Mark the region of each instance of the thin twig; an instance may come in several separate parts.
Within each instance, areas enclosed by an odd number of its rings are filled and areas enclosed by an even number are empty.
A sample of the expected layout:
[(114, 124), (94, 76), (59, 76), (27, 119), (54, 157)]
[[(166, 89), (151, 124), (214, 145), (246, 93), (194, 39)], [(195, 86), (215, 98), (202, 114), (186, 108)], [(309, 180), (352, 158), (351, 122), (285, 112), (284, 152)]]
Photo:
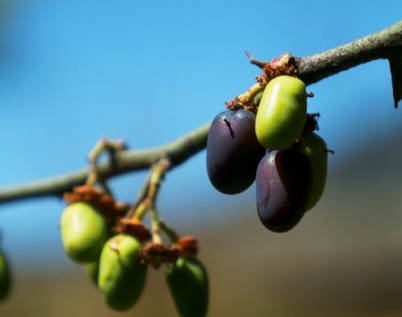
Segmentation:
[(262, 69), (267, 63), (268, 65), (268, 62), (262, 61), (256, 59), (252, 56), (251, 55), (248, 51), (245, 50), (245, 53), (250, 61), (250, 63), (255, 65)]
[(127, 214), (126, 213), (126, 218), (132, 218), (134, 215), (138, 207), (143, 201), (146, 197), (148, 192), (151, 178), (153, 172), (153, 168), (151, 167), (139, 191)]

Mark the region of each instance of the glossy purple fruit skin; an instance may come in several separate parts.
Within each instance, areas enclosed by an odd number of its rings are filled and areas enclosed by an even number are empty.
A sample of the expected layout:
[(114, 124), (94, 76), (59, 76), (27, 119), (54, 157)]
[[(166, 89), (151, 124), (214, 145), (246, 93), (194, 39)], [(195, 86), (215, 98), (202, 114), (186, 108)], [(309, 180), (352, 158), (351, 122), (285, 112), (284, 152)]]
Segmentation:
[(255, 132), (255, 116), (252, 112), (245, 110), (232, 111), (228, 110), (221, 113), (216, 116), (211, 125), (208, 136), (207, 147), (207, 170), (209, 178), (213, 186), (219, 191), (225, 194), (237, 194), (243, 192), (254, 182), (258, 163), (265, 154), (266, 151), (258, 142)]
[(266, 228), (274, 232), (285, 232), (290, 230), (297, 225), (305, 213), (311, 197), (313, 181), (313, 168), (311, 163), (307, 156), (298, 149), (289, 148), (284, 150), (267, 153), (261, 161), (258, 167), (256, 176), (257, 206), (257, 210), (261, 221)]

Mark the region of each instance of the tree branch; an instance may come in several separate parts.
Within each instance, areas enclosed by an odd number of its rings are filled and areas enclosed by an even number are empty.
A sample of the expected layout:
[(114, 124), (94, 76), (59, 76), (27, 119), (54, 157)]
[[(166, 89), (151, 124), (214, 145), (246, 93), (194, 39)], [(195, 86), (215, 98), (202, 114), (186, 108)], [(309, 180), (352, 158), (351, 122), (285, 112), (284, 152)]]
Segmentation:
[[(302, 58), (295, 58), (299, 76), (307, 85), (314, 83), (345, 70), (376, 59), (388, 59), (390, 63), (392, 76), (395, 106), (402, 96), (402, 21), (381, 31), (325, 52)], [(172, 168), (180, 164), (201, 150), (206, 147), (207, 137), (210, 123), (208, 123), (170, 143), (159, 147), (143, 150), (128, 150), (121, 152), (117, 158), (113, 167), (109, 163), (99, 164), (99, 175), (106, 179), (124, 173), (148, 168), (162, 157), (167, 156), (172, 164)], [(83, 169), (78, 171), (46, 179), (8, 187), (0, 188), (0, 202), (7, 202), (27, 198), (55, 195), (60, 195), (76, 186), (84, 184), (88, 174), (88, 169)]]
[[(197, 129), (165, 145), (145, 150), (130, 150), (122, 151), (116, 159), (113, 169), (108, 162), (98, 165), (99, 175), (104, 178), (110, 178), (126, 172), (142, 170), (150, 167), (163, 156), (167, 156), (172, 163), (172, 167), (177, 166), (198, 152), (206, 147), (207, 136), (210, 123), (206, 123)], [(55, 195), (60, 195), (76, 186), (84, 184), (88, 176), (89, 168), (50, 178), (18, 185), (2, 188), (0, 190), (0, 202), (8, 202), (25, 198), (37, 197)]]
[(340, 72), (364, 63), (379, 59), (388, 59), (402, 54), (402, 21), (401, 21), (383, 30), (357, 40), (322, 53), (302, 58), (296, 58), (296, 65), (298, 69), (299, 77), (308, 85), (319, 81), (325, 78), (336, 74)]

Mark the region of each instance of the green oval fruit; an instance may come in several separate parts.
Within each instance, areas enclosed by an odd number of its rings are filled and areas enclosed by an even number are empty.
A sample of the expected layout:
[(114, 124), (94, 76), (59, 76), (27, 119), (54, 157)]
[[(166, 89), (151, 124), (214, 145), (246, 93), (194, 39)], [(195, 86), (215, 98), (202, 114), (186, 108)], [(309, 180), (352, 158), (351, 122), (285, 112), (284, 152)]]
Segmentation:
[(257, 93), (254, 98), (253, 101), (257, 103), (258, 103), (260, 102), (262, 97), (263, 91), (262, 91), (258, 93)]
[(97, 286), (98, 284), (99, 263), (99, 261), (95, 261), (93, 262), (85, 263), (84, 266), (86, 273), (93, 283)]
[(4, 254), (3, 254), (1, 250), (0, 251), (0, 301), (6, 299), (10, 291), (11, 287), (11, 277), (10, 268), (7, 260)]
[(299, 136), (303, 129), (306, 120), (307, 104), (307, 97), (305, 85), (302, 81), (297, 78), (289, 76), (280, 76), (271, 80), (267, 85), (263, 93), (257, 113), (256, 118), (256, 134), (259, 141), (265, 148), (272, 150), (281, 150), (292, 145)]
[(80, 202), (76, 202), (66, 207), (62, 214), (60, 223), (61, 237), (64, 249), (68, 256), (74, 260), (85, 263), (98, 260), (104, 244), (109, 239), (111, 232), (108, 220), (92, 206), (86, 203)]
[(169, 264), (166, 270), (166, 280), (175, 304), (177, 310), (181, 317), (204, 317), (207, 313), (209, 298), (209, 285), (207, 272), (201, 262), (192, 256), (186, 256), (184, 257), (180, 257), (175, 263)]
[(99, 267), (98, 286), (108, 306), (113, 309), (121, 311), (126, 310), (133, 306), (139, 298), (142, 292), (145, 282), (147, 269), (147, 265), (141, 263), (141, 259), (139, 254), (141, 243), (134, 237), (127, 235), (120, 234), (112, 238), (107, 242), (102, 250)]
[(325, 142), (321, 137), (314, 133), (304, 133), (299, 137), (304, 141), (304, 145), (299, 149), (303, 152), (309, 157), (313, 166), (313, 171), (314, 177), (312, 194), (307, 210), (312, 209), (317, 203), (321, 197), (323, 193), (325, 187), (327, 171), (327, 167), (328, 155), (327, 146)]

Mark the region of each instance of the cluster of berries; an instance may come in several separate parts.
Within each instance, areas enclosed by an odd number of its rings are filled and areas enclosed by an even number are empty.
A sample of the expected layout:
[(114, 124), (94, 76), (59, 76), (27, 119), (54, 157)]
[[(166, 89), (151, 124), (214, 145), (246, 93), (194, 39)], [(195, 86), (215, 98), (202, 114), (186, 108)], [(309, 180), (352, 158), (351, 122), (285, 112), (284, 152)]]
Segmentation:
[(207, 147), (207, 172), (212, 185), (219, 191), (226, 194), (237, 194), (245, 190), (256, 180), (256, 198), (258, 215), (264, 226), (273, 232), (285, 232), (296, 226), (306, 212), (316, 205), (324, 190), (326, 180), (328, 151), (325, 141), (314, 132), (317, 128), (316, 118), (320, 114), (307, 114), (307, 98), (313, 95), (306, 92), (305, 84), (295, 76), (281, 75), (269, 80), (262, 94), (257, 94), (252, 101), (254, 112), (242, 109), (223, 111), (212, 122), (208, 136)]
[(202, 317), (206, 316), (208, 306), (209, 290), (207, 273), (201, 262), (197, 259), (198, 241), (193, 237), (182, 237), (170, 246), (150, 241), (152, 235), (149, 230), (141, 221), (123, 217), (128, 210), (129, 206), (114, 201), (112, 197), (91, 186), (75, 187), (73, 192), (63, 195), (68, 205), (62, 213), (60, 225), (61, 238), (65, 252), (75, 262), (83, 265), (88, 275), (100, 292), (107, 305), (114, 310), (123, 311), (133, 307), (138, 300), (143, 290), (145, 284), (148, 266), (158, 267), (162, 264), (166, 264), (166, 281), (178, 312), (183, 317), (197, 316)]

